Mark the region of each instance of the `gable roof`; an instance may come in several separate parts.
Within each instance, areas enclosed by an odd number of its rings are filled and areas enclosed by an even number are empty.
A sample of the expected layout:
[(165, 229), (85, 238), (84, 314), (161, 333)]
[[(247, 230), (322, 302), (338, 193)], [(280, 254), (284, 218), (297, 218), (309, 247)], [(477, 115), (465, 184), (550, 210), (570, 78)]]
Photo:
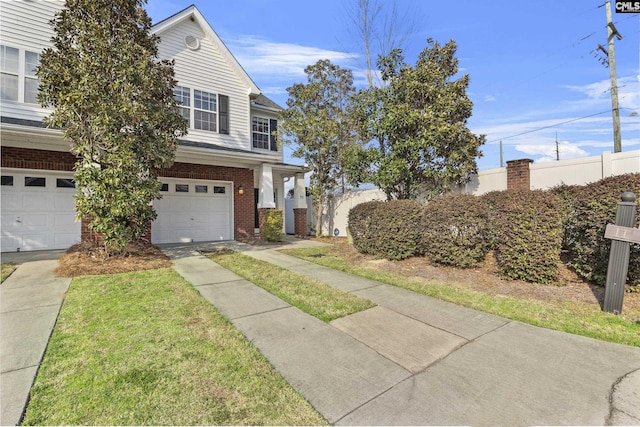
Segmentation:
[(203, 31), (213, 42), (219, 46), (222, 53), (229, 62), (237, 71), (242, 80), (245, 81), (249, 89), (249, 95), (254, 96), (261, 95), (262, 92), (227, 47), (195, 5), (192, 4), (186, 8), (163, 20), (153, 25), (151, 29), (152, 33), (160, 36), (162, 32), (177, 25), (182, 22), (188, 19), (194, 21), (201, 27)]

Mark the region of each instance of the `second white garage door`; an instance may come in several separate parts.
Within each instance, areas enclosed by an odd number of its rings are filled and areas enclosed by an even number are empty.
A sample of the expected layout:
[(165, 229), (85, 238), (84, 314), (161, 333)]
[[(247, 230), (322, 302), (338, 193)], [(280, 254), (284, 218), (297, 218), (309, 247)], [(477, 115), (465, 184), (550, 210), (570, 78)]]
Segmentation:
[(233, 240), (233, 221), (232, 184), (227, 182), (171, 180), (162, 178), (163, 186), (162, 199), (153, 201), (153, 205), (158, 215), (152, 226), (152, 240), (153, 244), (188, 242), (227, 240)]

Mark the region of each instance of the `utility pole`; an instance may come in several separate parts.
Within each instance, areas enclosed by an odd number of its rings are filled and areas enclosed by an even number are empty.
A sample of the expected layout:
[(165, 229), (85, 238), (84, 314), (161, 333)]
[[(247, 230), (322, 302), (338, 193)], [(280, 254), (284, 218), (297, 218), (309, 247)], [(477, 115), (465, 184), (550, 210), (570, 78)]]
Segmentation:
[(612, 21), (610, 1), (606, 0), (605, 4), (606, 8), (608, 39), (608, 53), (607, 53), (610, 72), (613, 125), (614, 148), (614, 152), (617, 153), (622, 151), (621, 143), (620, 122), (617, 81), (616, 73), (614, 47), (614, 36), (621, 40), (622, 36), (619, 34)]
[(556, 138), (555, 142), (556, 146), (556, 161), (559, 161), (560, 159), (559, 149), (559, 145), (557, 135), (557, 131), (556, 134)]
[(502, 141), (500, 141), (500, 146), (499, 144), (500, 152), (500, 166), (501, 168), (504, 167), (503, 154), (503, 150)]

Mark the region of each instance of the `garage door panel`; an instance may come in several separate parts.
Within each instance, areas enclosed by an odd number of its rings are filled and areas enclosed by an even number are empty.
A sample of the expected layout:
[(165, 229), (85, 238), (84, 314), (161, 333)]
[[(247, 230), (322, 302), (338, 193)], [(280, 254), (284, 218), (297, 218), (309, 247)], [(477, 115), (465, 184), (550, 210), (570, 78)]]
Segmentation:
[(74, 205), (74, 194), (72, 193), (70, 194), (60, 194), (54, 198), (53, 202), (53, 206), (56, 211), (60, 211), (67, 212), (70, 205)]
[(46, 229), (48, 226), (48, 220), (52, 217), (44, 213), (41, 214), (26, 214), (21, 217), (23, 225), (23, 228), (27, 231), (37, 229)]
[[(58, 178), (69, 180), (71, 175), (52, 171), (33, 172), (3, 169), (3, 175), (12, 176), (14, 185), (2, 186), (1, 199), (2, 233), (1, 237), (2, 241), (1, 248), (2, 252), (21, 250), (65, 249), (79, 241), (81, 229), (80, 223), (75, 221), (75, 213), (74, 200), (75, 188), (58, 188), (55, 183)], [(44, 177), (47, 187), (35, 187), (23, 185), (26, 176)]]
[(25, 232), (22, 236), (22, 241), (21, 250), (29, 251), (49, 249), (53, 247), (54, 240), (52, 234), (47, 232), (35, 233), (31, 233)]
[(3, 226), (3, 230), (0, 237), (1, 242), (0, 243), (1, 251), (4, 252), (11, 251), (15, 251), (17, 247), (21, 247), (21, 243), (22, 239), (21, 236), (15, 234), (10, 232), (6, 232)]
[(16, 210), (21, 207), (21, 197), (13, 192), (5, 191), (3, 188), (2, 195), (2, 211), (9, 210)]
[[(50, 209), (54, 204), (54, 197), (46, 192), (39, 191), (33, 194), (26, 194), (23, 196), (22, 207), (24, 209), (32, 210), (39, 209)], [(25, 191), (29, 191), (28, 187)]]
[(56, 233), (54, 236), (54, 246), (64, 248), (72, 246), (78, 242), (78, 239), (75, 230), (67, 233)]
[(226, 240), (232, 239), (232, 220), (231, 185), (226, 183), (215, 183), (215, 185), (226, 188), (225, 194), (217, 194), (212, 192), (213, 182), (198, 182), (197, 185), (208, 186), (209, 192), (194, 192), (196, 182), (174, 180), (169, 184), (169, 188), (173, 188), (179, 184), (187, 184), (192, 191), (188, 193), (179, 193), (171, 192), (163, 193), (162, 199), (154, 201), (154, 208), (159, 215), (152, 225), (152, 243), (190, 242), (195, 241)]

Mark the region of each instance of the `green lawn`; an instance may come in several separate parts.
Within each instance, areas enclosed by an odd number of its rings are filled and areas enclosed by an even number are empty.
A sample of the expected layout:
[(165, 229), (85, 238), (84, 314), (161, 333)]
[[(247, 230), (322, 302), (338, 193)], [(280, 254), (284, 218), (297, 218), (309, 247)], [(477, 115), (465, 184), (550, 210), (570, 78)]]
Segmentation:
[(171, 268), (104, 276), (85, 276), (72, 281), (34, 385), (24, 424), (33, 425), (305, 425), (327, 424), (325, 420), (290, 386), (258, 351), (224, 318)]
[(334, 288), (311, 278), (271, 264), (236, 252), (226, 252), (215, 254), (209, 254), (210, 259), (276, 296), (306, 313), (311, 315), (327, 323), (335, 319), (359, 312), (375, 306), (372, 302)]
[(640, 313), (636, 311), (628, 311), (618, 316), (600, 311), (599, 306), (575, 302), (547, 302), (487, 294), (464, 288), (441, 284), (417, 278), (410, 278), (353, 264), (332, 252), (330, 245), (326, 247), (284, 250), (286, 254), (299, 257), (308, 261), (413, 291), (457, 304), (525, 323), (608, 341), (640, 347)]

